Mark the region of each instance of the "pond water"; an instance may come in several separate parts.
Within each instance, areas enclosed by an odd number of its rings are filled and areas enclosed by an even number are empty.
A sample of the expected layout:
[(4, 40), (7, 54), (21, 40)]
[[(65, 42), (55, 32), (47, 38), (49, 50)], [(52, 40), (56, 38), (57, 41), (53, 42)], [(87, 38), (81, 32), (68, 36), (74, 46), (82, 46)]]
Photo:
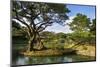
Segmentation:
[(84, 56), (78, 55), (70, 55), (56, 56), (52, 56), (38, 57), (33, 57), (18, 55), (20, 56), (17, 55), (15, 56), (14, 57), (12, 64), (15, 65), (25, 65), (34, 64), (32, 65), (39, 64), (47, 64), (58, 63), (62, 63), (75, 62), (89, 61), (93, 61), (96, 59), (93, 57)]
[[(79, 55), (72, 54), (74, 55), (68, 55), (56, 56), (52, 56), (38, 57), (32, 57), (20, 55), (18, 50), (13, 49), (12, 52), (12, 65), (25, 65), (34, 64), (32, 65), (41, 64), (48, 64), (59, 63), (63, 63), (76, 62), (81, 62), (85, 61), (83, 62), (88, 61), (95, 61), (96, 60), (95, 57), (92, 57)], [(17, 46), (18, 48), (18, 45)], [(13, 47), (14, 49), (14, 46)], [(20, 48), (21, 48), (21, 47), (20, 46)]]

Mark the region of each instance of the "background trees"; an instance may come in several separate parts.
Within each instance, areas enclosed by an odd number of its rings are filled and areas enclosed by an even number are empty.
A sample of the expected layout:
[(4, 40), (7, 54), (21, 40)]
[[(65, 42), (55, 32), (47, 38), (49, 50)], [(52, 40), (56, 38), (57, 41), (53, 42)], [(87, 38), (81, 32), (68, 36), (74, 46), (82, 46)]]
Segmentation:
[(93, 19), (90, 27), (90, 32), (94, 35), (96, 35), (96, 19)]
[(72, 36), (70, 37), (73, 41), (77, 42), (77, 44), (91, 43), (91, 41), (93, 45), (93, 41), (95, 45), (95, 36), (96, 30), (96, 26), (95, 22), (96, 23), (94, 18), (91, 22), (90, 18), (89, 18), (85, 15), (78, 13), (74, 19), (73, 20), (73, 21), (68, 24), (70, 27), (70, 29), (74, 32), (70, 35)]

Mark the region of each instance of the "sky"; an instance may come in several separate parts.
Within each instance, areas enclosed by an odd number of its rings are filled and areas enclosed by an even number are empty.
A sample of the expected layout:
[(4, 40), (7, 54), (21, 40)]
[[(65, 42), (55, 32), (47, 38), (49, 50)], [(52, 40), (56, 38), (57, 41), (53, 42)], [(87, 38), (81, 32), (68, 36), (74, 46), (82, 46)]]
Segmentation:
[(96, 18), (95, 17), (95, 6), (91, 6), (87, 5), (89, 6), (85, 5), (69, 5), (71, 4), (67, 5), (67, 8), (72, 11), (67, 15), (70, 16), (74, 16), (78, 13), (81, 13), (87, 15), (87, 17), (88, 17), (92, 19)]
[[(85, 15), (92, 20), (93, 19), (95, 18), (95, 6), (79, 5), (76, 5), (68, 4), (67, 7), (71, 12), (67, 14), (69, 16), (69, 20), (66, 20), (67, 23), (71, 22), (74, 17), (75, 17), (77, 13), (80, 13)], [(72, 32), (69, 27), (70, 26), (62, 26), (56, 23), (55, 23), (51, 26), (46, 28), (45, 31), (51, 31), (57, 33), (63, 32), (64, 33), (71, 33)]]

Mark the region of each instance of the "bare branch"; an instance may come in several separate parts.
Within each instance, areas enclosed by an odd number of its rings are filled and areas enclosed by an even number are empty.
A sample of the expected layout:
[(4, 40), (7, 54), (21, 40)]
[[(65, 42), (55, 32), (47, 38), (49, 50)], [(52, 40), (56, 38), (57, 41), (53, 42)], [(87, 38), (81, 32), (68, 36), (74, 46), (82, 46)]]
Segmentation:
[(43, 22), (40, 22), (38, 23), (35, 24), (38, 25), (42, 23)]
[(46, 27), (51, 26), (51, 24), (47, 24), (43, 27), (38, 28), (38, 31), (40, 32), (44, 30), (46, 29), (44, 28), (48, 28)]
[(48, 26), (52, 26), (50, 25), (54, 22), (45, 22), (41, 24), (37, 29), (38, 31), (41, 27), (42, 28), (43, 25), (47, 27)]
[(18, 13), (15, 9), (14, 11), (16, 14), (16, 18), (15, 19), (19, 21), (19, 22), (23, 24), (28, 28), (27, 32), (31, 38), (32, 34), (32, 31), (30, 27), (27, 23), (23, 21), (19, 18)]
[(33, 20), (35, 20), (41, 13), (42, 12), (39, 13), (34, 16), (33, 15)]

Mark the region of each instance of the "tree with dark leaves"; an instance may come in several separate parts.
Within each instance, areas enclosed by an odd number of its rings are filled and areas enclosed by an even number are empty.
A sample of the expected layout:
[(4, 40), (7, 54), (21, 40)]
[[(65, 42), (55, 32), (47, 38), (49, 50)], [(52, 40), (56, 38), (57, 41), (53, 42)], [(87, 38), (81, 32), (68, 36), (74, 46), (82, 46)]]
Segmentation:
[(27, 32), (27, 33), (29, 41), (28, 50), (29, 51), (35, 50), (33, 49), (40, 50), (44, 48), (43, 42), (42, 44), (41, 40), (40, 33), (41, 32), (47, 28), (47, 27), (52, 25), (53, 23), (57, 23), (61, 25), (64, 25), (65, 20), (69, 19), (68, 18), (67, 13), (71, 12), (70, 11), (69, 9), (68, 11), (67, 5), (62, 4), (58, 4), (44, 3), (34, 2), (18, 1), (13, 1), (12, 4), (12, 21), (13, 21), (23, 24), (27, 29), (24, 30)]

